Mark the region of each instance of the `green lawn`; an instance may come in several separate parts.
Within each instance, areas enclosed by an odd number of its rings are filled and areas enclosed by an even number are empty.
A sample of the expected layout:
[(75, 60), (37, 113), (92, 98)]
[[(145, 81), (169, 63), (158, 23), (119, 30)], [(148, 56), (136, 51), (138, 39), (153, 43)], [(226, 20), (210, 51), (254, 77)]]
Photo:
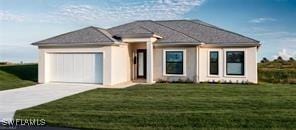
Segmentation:
[(296, 85), (281, 84), (271, 85), (273, 84), (250, 85), (232, 85), (190, 84), (156, 84), (154, 85), (140, 85), (124, 89), (97, 89), (38, 106), (28, 109), (17, 111), (15, 118), (34, 118), (45, 119), (49, 126), (57, 126), (88, 129), (185, 129), (210, 128), (296, 128)]
[(38, 64), (31, 64), (29, 65), (14, 65), (4, 66), (0, 66), (0, 91), (3, 90), (18, 88), (28, 86), (35, 84), (36, 84), (38, 74), (37, 65)]
[(26, 80), (23, 80), (14, 75), (4, 72), (0, 70), (0, 91), (3, 90), (18, 88), (28, 86), (35, 84), (34, 82)]

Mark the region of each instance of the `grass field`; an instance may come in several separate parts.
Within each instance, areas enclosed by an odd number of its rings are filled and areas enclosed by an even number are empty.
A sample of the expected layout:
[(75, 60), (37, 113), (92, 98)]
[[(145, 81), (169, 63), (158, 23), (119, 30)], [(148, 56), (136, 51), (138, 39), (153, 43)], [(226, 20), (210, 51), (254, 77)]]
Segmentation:
[(271, 85), (273, 84), (250, 85), (206, 84), (156, 84), (154, 85), (140, 85), (124, 89), (97, 89), (76, 95), (35, 107), (19, 111), (17, 111), (15, 118), (34, 118), (45, 119), (49, 126), (56, 126), (89, 129), (185, 129), (208, 128), (296, 128), (296, 85), (283, 84)]
[(264, 63), (259, 63), (258, 66), (258, 77), (260, 82), (279, 83), (285, 83), (296, 84), (296, 61), (272, 61)]
[(0, 66), (0, 91), (3, 90), (18, 88), (28, 86), (35, 84), (36, 84), (38, 74), (37, 65), (38, 64), (31, 64), (29, 65), (14, 65), (4, 66)]

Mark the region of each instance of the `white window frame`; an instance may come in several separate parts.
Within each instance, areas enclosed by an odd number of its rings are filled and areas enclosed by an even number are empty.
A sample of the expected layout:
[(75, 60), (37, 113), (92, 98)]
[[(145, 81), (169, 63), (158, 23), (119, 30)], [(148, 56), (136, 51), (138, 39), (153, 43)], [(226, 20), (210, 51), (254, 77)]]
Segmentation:
[[(224, 70), (224, 75), (225, 77), (236, 78), (246, 78), (247, 72), (247, 52), (245, 48), (230, 48), (228, 49), (223, 49), (224, 51), (224, 68), (223, 66)], [(244, 53), (244, 75), (227, 75), (227, 67), (226, 69), (227, 65), (227, 52), (230, 51), (243, 51)]]
[[(221, 65), (222, 60), (221, 56), (222, 57), (221, 49), (209, 49), (208, 51), (207, 66), (207, 71), (208, 77), (212, 77), (216, 78), (221, 76), (221, 72), (223, 72), (221, 70), (223, 69)], [(218, 75), (214, 75), (210, 74), (210, 52), (214, 52), (212, 51), (217, 52), (218, 52)]]
[[(166, 76), (186, 76), (186, 72), (187, 74), (186, 69), (186, 49), (164, 49), (163, 52), (163, 75)], [(183, 53), (183, 74), (167, 74), (166, 71), (166, 52), (170, 52), (171, 51), (182, 51)]]

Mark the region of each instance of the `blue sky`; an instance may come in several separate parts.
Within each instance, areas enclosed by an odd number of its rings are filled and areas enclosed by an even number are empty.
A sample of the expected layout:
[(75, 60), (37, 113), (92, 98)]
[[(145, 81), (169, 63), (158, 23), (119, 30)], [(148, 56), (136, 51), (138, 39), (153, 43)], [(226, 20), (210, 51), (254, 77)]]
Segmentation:
[(280, 55), (285, 58), (291, 57), (296, 57), (296, 0), (141, 0), (50, 0), (0, 0), (0, 61), (25, 62), (37, 62), (38, 52), (36, 47), (30, 45), (30, 43), (63, 33), (88, 26), (96, 26), (106, 28), (136, 20), (145, 20), (150, 19), (154, 20), (175, 19), (199, 19), (225, 29), (233, 31), (256, 39), (262, 42), (262, 46), (260, 49), (259, 58), (266, 57), (271, 59)]

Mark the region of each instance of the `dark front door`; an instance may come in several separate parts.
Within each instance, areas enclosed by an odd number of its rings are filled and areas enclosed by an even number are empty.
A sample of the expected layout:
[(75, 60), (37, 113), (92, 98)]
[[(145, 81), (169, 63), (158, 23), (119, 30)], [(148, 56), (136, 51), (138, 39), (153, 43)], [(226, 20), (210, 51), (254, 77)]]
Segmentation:
[(137, 77), (140, 78), (146, 78), (146, 50), (144, 49), (138, 49), (137, 52)]

